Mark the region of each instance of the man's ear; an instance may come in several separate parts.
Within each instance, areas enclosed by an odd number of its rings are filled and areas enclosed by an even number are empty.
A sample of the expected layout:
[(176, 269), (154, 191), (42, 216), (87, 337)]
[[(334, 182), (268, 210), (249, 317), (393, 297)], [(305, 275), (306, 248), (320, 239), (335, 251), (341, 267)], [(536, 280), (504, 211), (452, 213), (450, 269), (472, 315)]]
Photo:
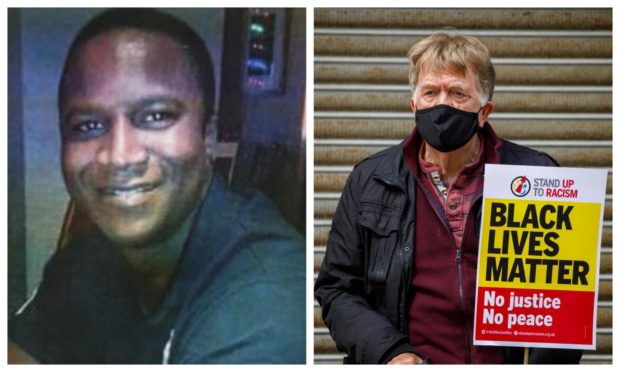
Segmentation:
[(482, 128), (492, 112), (494, 111), (495, 105), (492, 101), (488, 101), (483, 107), (479, 114), (479, 118), (478, 116), (479, 122), (479, 127)]
[(410, 106), (413, 113), (415, 114), (416, 110), (415, 102), (414, 101), (413, 97), (411, 97), (410, 100)]
[(217, 123), (218, 119), (216, 114), (213, 114), (205, 124), (203, 136), (203, 141), (205, 152), (210, 160), (214, 160), (216, 156), (217, 138)]

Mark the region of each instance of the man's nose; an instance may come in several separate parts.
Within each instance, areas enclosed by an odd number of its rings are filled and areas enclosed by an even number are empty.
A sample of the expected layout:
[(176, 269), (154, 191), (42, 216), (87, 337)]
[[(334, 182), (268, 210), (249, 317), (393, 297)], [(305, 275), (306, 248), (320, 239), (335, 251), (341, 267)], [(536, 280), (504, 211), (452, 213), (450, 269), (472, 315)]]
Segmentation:
[(105, 140), (98, 154), (98, 161), (103, 164), (118, 167), (125, 167), (146, 162), (148, 157), (146, 148), (143, 143), (138, 129), (133, 126), (130, 119), (121, 114), (114, 118), (110, 124), (110, 128)]
[(436, 104), (439, 105), (439, 104), (443, 104), (450, 105), (449, 95), (447, 92), (443, 92), (443, 91), (438, 95)]

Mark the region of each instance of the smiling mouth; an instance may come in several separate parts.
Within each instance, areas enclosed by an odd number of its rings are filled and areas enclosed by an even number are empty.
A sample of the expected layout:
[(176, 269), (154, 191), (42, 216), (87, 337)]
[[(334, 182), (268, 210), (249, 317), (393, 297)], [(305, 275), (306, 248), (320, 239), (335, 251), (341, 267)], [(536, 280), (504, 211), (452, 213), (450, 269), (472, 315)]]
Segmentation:
[(154, 190), (160, 186), (157, 182), (152, 184), (147, 184), (125, 185), (112, 186), (102, 187), (97, 189), (100, 194), (104, 196), (111, 197), (119, 197), (123, 198), (130, 197), (136, 195), (147, 193)]

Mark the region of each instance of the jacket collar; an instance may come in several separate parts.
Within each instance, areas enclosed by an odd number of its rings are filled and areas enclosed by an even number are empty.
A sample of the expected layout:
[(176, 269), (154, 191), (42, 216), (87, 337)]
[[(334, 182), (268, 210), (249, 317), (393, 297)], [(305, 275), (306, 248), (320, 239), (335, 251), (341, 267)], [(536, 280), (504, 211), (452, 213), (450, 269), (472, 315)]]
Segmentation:
[(393, 186), (398, 188), (405, 192), (407, 187), (407, 179), (409, 176), (410, 172), (405, 163), (402, 154), (401, 148), (402, 148), (405, 141), (400, 144), (401, 145), (395, 147), (396, 152), (392, 151), (395, 156), (389, 156), (385, 157), (373, 173), (372, 177), (380, 181), (389, 186)]
[[(373, 173), (373, 178), (377, 179), (390, 186), (397, 187), (404, 191), (407, 189), (407, 180), (411, 172), (410, 166), (417, 170), (418, 165), (416, 160), (407, 165), (405, 153), (411, 153), (416, 154), (422, 141), (421, 137), (415, 127), (410, 134), (395, 150), (392, 156), (386, 156)], [(495, 164), (500, 162), (500, 153), (502, 141), (496, 134), (489, 123), (487, 121), (481, 130), (481, 133), (484, 139), (485, 153), (485, 157), (484, 162)]]
[[(500, 158), (501, 140), (496, 134), (489, 123), (485, 122), (484, 126), (480, 131), (484, 141), (484, 148), (485, 156), (484, 163), (490, 163), (494, 164), (499, 163)], [(402, 150), (401, 154), (405, 161), (408, 161), (409, 165), (414, 172), (418, 174), (421, 172), (417, 159), (420, 147), (423, 141), (416, 128), (414, 128), (408, 137), (401, 143)]]

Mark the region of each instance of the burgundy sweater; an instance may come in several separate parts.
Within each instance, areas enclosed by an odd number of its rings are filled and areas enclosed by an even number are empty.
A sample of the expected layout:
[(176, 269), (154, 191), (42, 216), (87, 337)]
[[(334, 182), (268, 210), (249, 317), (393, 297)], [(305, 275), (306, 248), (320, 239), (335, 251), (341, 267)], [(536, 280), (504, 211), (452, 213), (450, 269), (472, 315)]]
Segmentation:
[[(444, 211), (437, 204), (428, 188), (424, 188), (419, 177), (423, 176), (416, 158), (421, 141), (414, 131), (404, 146), (405, 157), (414, 175), (418, 180), (416, 188), (416, 210), (415, 249), (413, 253), (412, 295), (409, 306), (409, 341), (424, 358), (429, 358), (435, 363), (502, 363), (501, 347), (473, 346), (473, 327), (478, 241), (476, 234), (476, 211), (480, 206), (482, 189), (472, 204), (472, 209), (465, 222), (462, 242), (460, 248), (455, 242)], [(499, 159), (499, 140), (488, 126), (484, 132), (484, 163), (497, 163)]]

